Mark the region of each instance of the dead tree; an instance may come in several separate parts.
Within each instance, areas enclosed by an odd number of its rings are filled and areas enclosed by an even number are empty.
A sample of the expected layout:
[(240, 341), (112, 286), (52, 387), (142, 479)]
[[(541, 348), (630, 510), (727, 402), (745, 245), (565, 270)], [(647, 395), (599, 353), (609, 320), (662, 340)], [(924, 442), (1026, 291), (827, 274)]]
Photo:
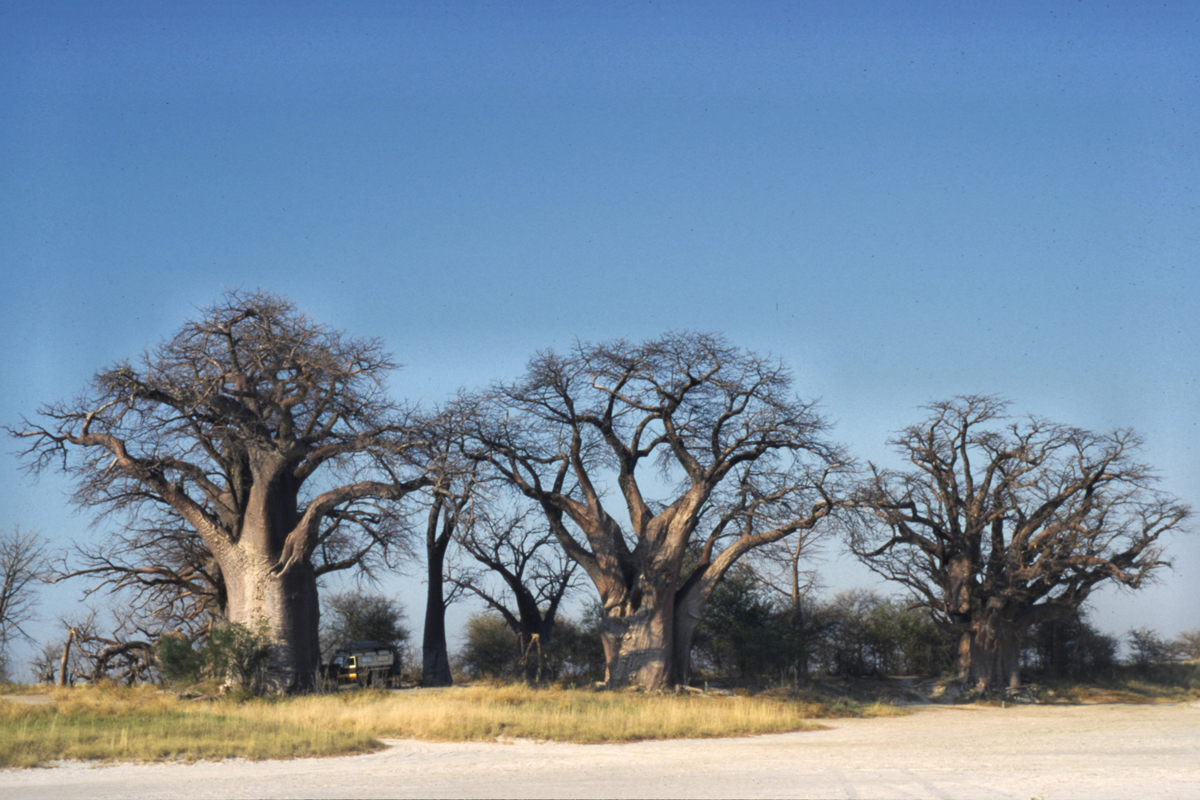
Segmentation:
[[(555, 539), (596, 585), (603, 608), (602, 633), (610, 685), (634, 682), (656, 689), (685, 679), (690, 638), (711, 588), (737, 559), (754, 548), (814, 526), (837, 506), (831, 480), (847, 466), (847, 457), (824, 437), (829, 427), (812, 403), (793, 396), (790, 373), (777, 361), (733, 348), (717, 335), (671, 334), (638, 344), (619, 341), (599, 345), (577, 344), (566, 356), (544, 351), (533, 359), (521, 381), (499, 385), (473, 401), (476, 420), (469, 456), (486, 461), (495, 474), (540, 506)], [(695, 573), (682, 575), (684, 555), (708, 511), (715, 535)], [(616, 494), (620, 509), (609, 507), (607, 491)]]
[(1004, 401), (984, 396), (967, 396), (929, 406), (929, 419), (902, 431), (892, 444), (917, 468), (904, 473), (876, 469), (858, 492), (859, 507), (865, 512), (852, 540), (853, 551), (874, 571), (909, 588), (958, 639), (957, 668), (971, 686), (992, 690), (1017, 685), (1021, 637), (1031, 624), (1068, 617), (1079, 608), (1095, 586), (1108, 581), (1136, 590), (1167, 564), (1158, 541), (1163, 534), (1179, 528), (1189, 516), (1189, 508), (1154, 488), (1155, 477), (1149, 467), (1135, 460), (1141, 441), (1128, 429), (1099, 434), (1031, 417), (1010, 422)]
[(299, 690), (314, 685), (319, 658), (317, 580), (319, 559), (328, 570), (362, 567), (370, 553), (385, 551), (404, 530), (393, 503), (431, 482), (420, 467), (405, 459), (417, 436), (411, 415), (387, 398), (382, 385), (395, 365), (377, 340), (354, 339), (302, 316), (288, 300), (271, 294), (231, 292), (135, 363), (120, 363), (96, 375), (89, 390), (76, 400), (42, 407), (39, 421), (9, 432), (25, 441), (32, 469), (60, 468), (76, 480), (75, 503), (99, 516), (116, 515), (140, 530), (177, 530), (183, 524), (195, 533), (220, 571), (226, 619), (251, 626), (267, 621), (273, 645), (268, 679), (276, 689)]

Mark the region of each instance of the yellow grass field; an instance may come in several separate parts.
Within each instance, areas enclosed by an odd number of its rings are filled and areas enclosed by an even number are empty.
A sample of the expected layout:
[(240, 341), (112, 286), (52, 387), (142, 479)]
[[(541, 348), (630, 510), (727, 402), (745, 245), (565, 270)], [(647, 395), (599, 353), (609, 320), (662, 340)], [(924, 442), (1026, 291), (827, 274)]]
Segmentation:
[(0, 702), (0, 767), (26, 767), (61, 759), (140, 760), (188, 760), (239, 757), (261, 759), (335, 755), (369, 751), (382, 746), (378, 738), (410, 738), (437, 741), (487, 741), (523, 739), (586, 743), (621, 742), (655, 739), (722, 737), (807, 730), (818, 727), (815, 718), (846, 715), (891, 715), (899, 712), (889, 705), (831, 707), (784, 698), (647, 694), (532, 688), (514, 685), (386, 692), (344, 692), (328, 695), (244, 700), (186, 700), (155, 688), (94, 687), (50, 690), (48, 698), (10, 695)]

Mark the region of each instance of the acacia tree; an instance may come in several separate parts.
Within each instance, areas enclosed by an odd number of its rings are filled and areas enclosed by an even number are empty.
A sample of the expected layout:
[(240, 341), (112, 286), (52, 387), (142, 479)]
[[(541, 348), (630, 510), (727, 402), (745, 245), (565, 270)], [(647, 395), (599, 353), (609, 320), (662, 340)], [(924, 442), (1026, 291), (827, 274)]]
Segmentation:
[[(846, 457), (824, 438), (828, 425), (811, 403), (794, 397), (789, 372), (778, 362), (732, 347), (717, 335), (671, 334), (641, 343), (577, 344), (569, 354), (541, 353), (531, 361), (524, 379), (497, 386), (477, 401), (473, 457), (487, 461), (497, 475), (540, 506), (557, 541), (595, 584), (604, 610), (601, 628), (610, 686), (633, 681), (654, 689), (685, 680), (692, 637), (714, 585), (740, 557), (754, 548), (814, 526), (834, 509), (830, 479), (846, 466)], [(690, 574), (682, 574), (686, 549), (703, 538), (702, 557)], [(615, 491), (623, 508), (610, 509), (605, 492)]]
[(906, 473), (875, 469), (857, 495), (863, 523), (852, 535), (852, 550), (874, 571), (909, 588), (958, 639), (957, 668), (973, 687), (994, 690), (1017, 685), (1021, 637), (1031, 624), (1069, 616), (1078, 609), (1096, 585), (1109, 581), (1136, 590), (1164, 565), (1159, 537), (1181, 526), (1190, 509), (1155, 488), (1152, 470), (1135, 459), (1141, 441), (1127, 429), (1099, 434), (1034, 418), (1008, 421), (1005, 403), (993, 397), (967, 396), (929, 406), (930, 418), (901, 432), (892, 443), (917, 469)]
[(352, 338), (302, 316), (291, 302), (273, 294), (231, 292), (135, 363), (119, 363), (95, 376), (89, 390), (77, 399), (41, 408), (39, 421), (9, 432), (28, 441), (26, 453), (35, 471), (57, 466), (76, 479), (75, 503), (99, 516), (118, 514), (143, 531), (191, 529), (203, 544), (220, 576), (218, 605), (225, 619), (252, 627), (266, 619), (273, 646), (268, 678), (275, 689), (296, 690), (312, 686), (319, 659), (316, 553), (320, 549), (326, 571), (361, 566), (373, 548), (386, 548), (401, 531), (400, 516), (390, 504), (430, 482), (421, 470), (404, 465), (415, 436), (408, 415), (385, 396), (382, 383), (395, 365), (377, 340)]

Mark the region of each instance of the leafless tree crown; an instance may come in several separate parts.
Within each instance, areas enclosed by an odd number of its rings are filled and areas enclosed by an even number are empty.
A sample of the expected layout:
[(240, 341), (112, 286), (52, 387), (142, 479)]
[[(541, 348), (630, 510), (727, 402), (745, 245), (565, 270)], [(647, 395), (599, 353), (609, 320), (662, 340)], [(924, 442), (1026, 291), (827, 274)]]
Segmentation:
[(45, 557), (45, 540), (38, 534), (15, 527), (9, 530), (0, 531), (0, 652), (15, 640), (29, 638), (23, 626), (33, 621), (37, 606), (36, 586), (44, 579), (48, 572)]
[(969, 608), (967, 593), (995, 606), (1008, 605), (1025, 623), (1056, 617), (1077, 608), (1096, 584), (1109, 580), (1136, 589), (1166, 565), (1159, 537), (1182, 526), (1190, 513), (1188, 507), (1155, 488), (1156, 478), (1149, 468), (1135, 459), (1141, 440), (1127, 429), (1100, 434), (1035, 418), (1009, 419), (1005, 402), (990, 396), (967, 396), (929, 406), (929, 419), (902, 431), (892, 443), (915, 467), (907, 473), (874, 469), (857, 498), (868, 514), (853, 540), (853, 549), (875, 571), (912, 589), (942, 620), (961, 623)]
[[(76, 480), (75, 502), (103, 518), (116, 514), (126, 529), (104, 544), (83, 546), (71, 566), (64, 565), (59, 573), (98, 575), (109, 588), (133, 588), (141, 604), (182, 620), (219, 607), (223, 579), (213, 557), (246, 543), (251, 536), (267, 536), (262, 545), (282, 572), (310, 558), (317, 574), (351, 567), (370, 568), (397, 541), (402, 517), (390, 503), (428, 482), (404, 457), (415, 441), (412, 415), (386, 397), (383, 382), (395, 364), (376, 339), (357, 339), (309, 320), (284, 298), (264, 292), (231, 292), (137, 361), (118, 363), (95, 376), (88, 391), (76, 399), (43, 407), (38, 418), (8, 432), (26, 442), (25, 454), (33, 471), (59, 466)], [(246, 527), (253, 492), (263, 490), (262, 476), (271, 475), (271, 492), (280, 492), (279, 511), (264, 531)], [(288, 494), (300, 499), (288, 508)]]

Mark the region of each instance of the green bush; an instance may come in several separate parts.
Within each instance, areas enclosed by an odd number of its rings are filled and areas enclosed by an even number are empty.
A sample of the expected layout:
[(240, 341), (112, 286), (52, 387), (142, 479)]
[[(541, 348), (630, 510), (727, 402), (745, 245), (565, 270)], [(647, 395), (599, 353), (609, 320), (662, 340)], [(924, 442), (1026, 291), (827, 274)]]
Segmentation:
[(747, 680), (773, 680), (805, 673), (816, 635), (805, 608), (796, 610), (782, 608), (773, 602), (757, 573), (748, 564), (738, 564), (717, 584), (705, 607), (703, 619), (694, 636), (692, 654), (694, 666), (708, 675)]
[(160, 638), (154, 650), (164, 682), (178, 684), (194, 684), (200, 681), (205, 667), (205, 657), (203, 652), (197, 651), (186, 637), (176, 634), (170, 634)]
[(517, 637), (502, 617), (492, 611), (473, 615), (467, 622), (467, 642), (459, 655), (460, 666), (463, 672), (473, 678), (507, 678), (515, 676), (520, 666), (521, 655)]
[(523, 658), (517, 635), (501, 616), (493, 612), (485, 612), (469, 618), (467, 629), (467, 641), (458, 658), (458, 666), (468, 677), (516, 680), (525, 678), (526, 659), (535, 659), (539, 681), (583, 682), (603, 679), (605, 663), (598, 628), (598, 614), (590, 614), (581, 624), (565, 617), (556, 621), (546, 638), (537, 642)]
[(272, 651), (267, 623), (263, 619), (253, 629), (241, 623), (229, 623), (212, 629), (198, 649), (182, 635), (163, 636), (156, 645), (156, 653), (164, 679), (174, 683), (196, 683), (206, 679), (221, 682), (229, 681), (238, 689), (256, 694), (262, 691), (264, 684), (264, 672)]

